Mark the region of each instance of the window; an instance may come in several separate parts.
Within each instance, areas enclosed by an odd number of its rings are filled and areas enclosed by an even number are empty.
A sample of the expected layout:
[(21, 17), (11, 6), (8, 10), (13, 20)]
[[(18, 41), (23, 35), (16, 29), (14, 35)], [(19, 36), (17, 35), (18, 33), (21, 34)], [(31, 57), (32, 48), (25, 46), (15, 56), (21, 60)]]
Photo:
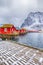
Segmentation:
[(5, 27), (4, 32), (7, 32), (7, 28), (6, 29)]

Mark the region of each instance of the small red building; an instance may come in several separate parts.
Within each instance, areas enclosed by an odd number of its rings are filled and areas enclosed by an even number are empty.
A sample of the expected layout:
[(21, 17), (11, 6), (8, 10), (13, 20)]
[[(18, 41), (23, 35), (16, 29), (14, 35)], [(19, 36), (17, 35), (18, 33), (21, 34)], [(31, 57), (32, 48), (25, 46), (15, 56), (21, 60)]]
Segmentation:
[(15, 25), (9, 24), (4, 24), (4, 25), (0, 27), (0, 34), (4, 34), (13, 33), (14, 29), (15, 30), (17, 29), (13, 26)]
[(20, 34), (25, 34), (27, 31), (25, 29), (21, 29), (20, 32)]

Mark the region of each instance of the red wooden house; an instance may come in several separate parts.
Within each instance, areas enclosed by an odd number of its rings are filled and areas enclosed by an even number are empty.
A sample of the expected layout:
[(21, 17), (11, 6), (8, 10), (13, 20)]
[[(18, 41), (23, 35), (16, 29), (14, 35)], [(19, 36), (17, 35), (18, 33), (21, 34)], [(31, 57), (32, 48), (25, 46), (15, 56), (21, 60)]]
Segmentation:
[(28, 30), (22, 29), (20, 30), (20, 34), (25, 34), (27, 31)]
[(0, 27), (0, 34), (9, 34), (14, 33), (12, 32), (16, 30), (17, 29), (13, 26), (15, 25), (9, 24), (4, 24), (4, 25)]

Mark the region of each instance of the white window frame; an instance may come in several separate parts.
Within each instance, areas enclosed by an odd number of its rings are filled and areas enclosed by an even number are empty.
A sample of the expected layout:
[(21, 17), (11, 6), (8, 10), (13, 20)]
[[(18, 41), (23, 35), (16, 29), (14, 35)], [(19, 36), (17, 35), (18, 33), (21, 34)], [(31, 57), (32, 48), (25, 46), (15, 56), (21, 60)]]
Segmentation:
[(4, 28), (4, 32), (7, 32), (7, 28)]

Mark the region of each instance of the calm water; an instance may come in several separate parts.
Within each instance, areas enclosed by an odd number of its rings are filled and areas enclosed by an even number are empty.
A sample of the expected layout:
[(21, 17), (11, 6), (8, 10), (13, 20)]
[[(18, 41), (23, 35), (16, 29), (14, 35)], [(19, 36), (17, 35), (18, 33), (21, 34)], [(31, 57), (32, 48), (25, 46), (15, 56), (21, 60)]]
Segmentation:
[(27, 45), (30, 46), (37, 48), (39, 48), (43, 49), (43, 33), (28, 33), (28, 34), (21, 36), (19, 36), (17, 41), (19, 42)]

